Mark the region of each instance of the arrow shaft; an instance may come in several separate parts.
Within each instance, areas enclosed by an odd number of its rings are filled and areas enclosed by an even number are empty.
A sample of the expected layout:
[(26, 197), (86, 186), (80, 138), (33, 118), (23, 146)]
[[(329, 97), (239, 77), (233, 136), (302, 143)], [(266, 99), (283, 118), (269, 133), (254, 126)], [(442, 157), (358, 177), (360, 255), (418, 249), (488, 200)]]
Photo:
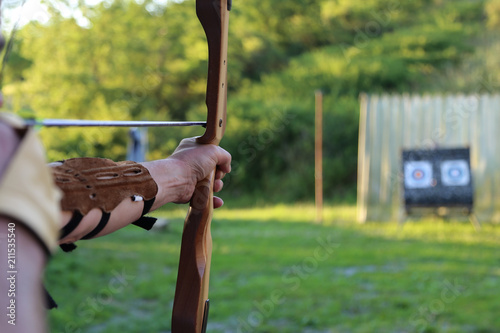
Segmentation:
[(25, 120), (26, 125), (31, 126), (58, 127), (164, 127), (187, 126), (206, 126), (206, 121), (124, 121), (102, 120), (91, 120), (69, 119), (44, 119), (42, 120)]

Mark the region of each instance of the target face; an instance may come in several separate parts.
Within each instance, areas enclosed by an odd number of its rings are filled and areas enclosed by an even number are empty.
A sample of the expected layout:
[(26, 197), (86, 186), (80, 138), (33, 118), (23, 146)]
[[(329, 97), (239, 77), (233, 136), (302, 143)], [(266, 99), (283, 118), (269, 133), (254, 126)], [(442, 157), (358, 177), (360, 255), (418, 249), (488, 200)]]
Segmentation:
[(404, 177), (405, 187), (409, 189), (420, 188), (427, 188), (432, 186), (433, 182), (433, 174), (432, 165), (430, 161), (409, 161), (404, 163)]
[(449, 160), (441, 163), (441, 179), (444, 186), (467, 186), (470, 182), (470, 173), (468, 164), (466, 160)]

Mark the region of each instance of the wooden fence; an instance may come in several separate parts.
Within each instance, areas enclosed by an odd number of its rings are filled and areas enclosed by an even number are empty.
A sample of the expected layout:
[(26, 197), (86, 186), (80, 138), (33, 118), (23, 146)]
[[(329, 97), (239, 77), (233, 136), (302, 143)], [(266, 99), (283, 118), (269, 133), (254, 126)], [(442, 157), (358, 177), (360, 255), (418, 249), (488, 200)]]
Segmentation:
[(358, 219), (361, 223), (370, 220), (382, 221), (391, 219), (396, 220), (403, 217), (401, 157), (402, 149), (428, 148), (440, 147), (444, 148), (469, 146), (471, 150), (471, 167), (474, 189), (474, 212), (481, 222), (500, 222), (500, 95), (426, 95), (422, 96), (400, 95), (370, 95), (362, 94), (360, 97), (361, 103), (359, 133), (358, 165), (358, 196), (357, 201)]

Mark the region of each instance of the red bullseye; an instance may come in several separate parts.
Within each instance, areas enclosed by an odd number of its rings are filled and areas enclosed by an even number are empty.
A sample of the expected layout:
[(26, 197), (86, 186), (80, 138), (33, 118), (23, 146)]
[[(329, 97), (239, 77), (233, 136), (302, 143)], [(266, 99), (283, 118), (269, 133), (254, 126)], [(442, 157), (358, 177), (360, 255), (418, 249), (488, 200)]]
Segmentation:
[(424, 172), (422, 170), (416, 169), (418, 170), (414, 170), (413, 174), (413, 178), (417, 180), (419, 180), (423, 178), (424, 176)]

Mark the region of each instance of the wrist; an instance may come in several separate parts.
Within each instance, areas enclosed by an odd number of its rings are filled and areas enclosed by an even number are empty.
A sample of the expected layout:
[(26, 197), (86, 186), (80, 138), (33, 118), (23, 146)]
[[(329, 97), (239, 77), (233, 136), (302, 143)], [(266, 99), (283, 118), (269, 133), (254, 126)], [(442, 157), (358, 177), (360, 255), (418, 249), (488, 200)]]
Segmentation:
[(180, 160), (172, 158), (167, 158), (165, 159), (141, 163), (147, 168), (158, 187), (158, 191), (153, 210), (169, 202), (180, 203), (184, 203), (190, 200), (196, 184), (196, 178), (192, 175), (191, 168), (184, 162)]

